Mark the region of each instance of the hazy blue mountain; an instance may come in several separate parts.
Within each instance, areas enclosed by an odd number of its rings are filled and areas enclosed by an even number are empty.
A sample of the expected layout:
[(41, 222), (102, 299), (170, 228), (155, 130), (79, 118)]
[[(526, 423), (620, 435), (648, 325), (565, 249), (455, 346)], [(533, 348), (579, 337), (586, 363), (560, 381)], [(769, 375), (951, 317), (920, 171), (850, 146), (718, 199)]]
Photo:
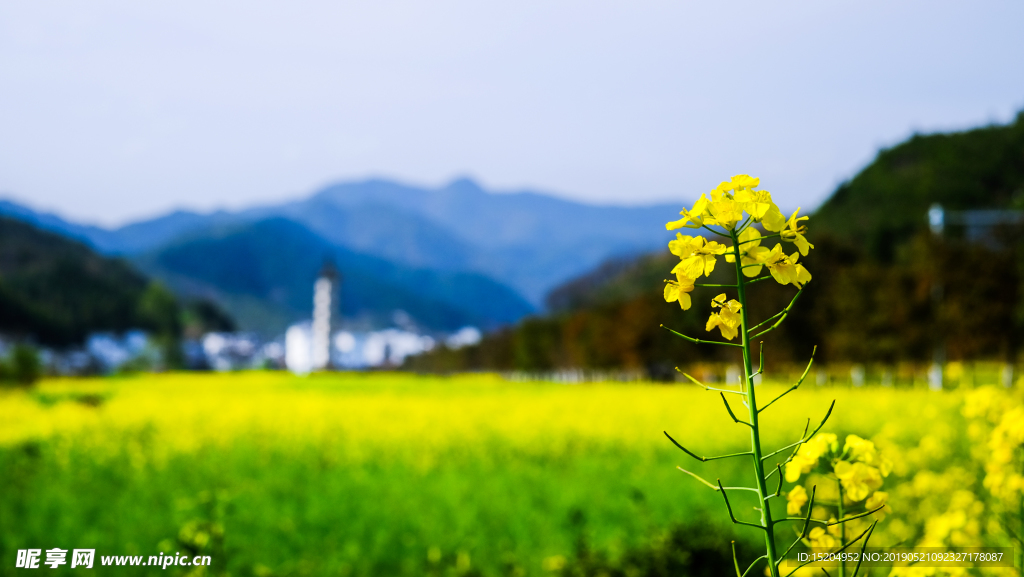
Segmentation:
[(163, 216), (134, 223), (115, 229), (108, 229), (91, 225), (84, 225), (68, 221), (56, 215), (37, 211), (6, 200), (0, 200), (0, 214), (28, 223), (38, 228), (80, 241), (105, 254), (128, 255), (142, 253), (159, 247), (192, 232), (208, 229), (215, 225), (239, 221), (235, 215), (221, 211), (209, 214), (203, 214), (179, 210)]
[(143, 253), (157, 249), (191, 234), (204, 234), (219, 227), (230, 226), (239, 221), (235, 215), (222, 211), (207, 214), (178, 210), (169, 214), (137, 223), (128, 224), (114, 231), (118, 241), (106, 247), (97, 244), (98, 248), (114, 253), (130, 255)]
[(109, 249), (118, 246), (121, 242), (121, 238), (118, 232), (94, 226), (79, 224), (67, 221), (57, 215), (39, 212), (6, 200), (0, 200), (0, 214), (29, 224), (39, 229), (57, 233), (63, 236), (77, 240), (93, 247), (103, 252), (115, 252)]
[(489, 193), (469, 179), (460, 179), (438, 189), (416, 187), (385, 180), (373, 179), (332, 185), (303, 200), (230, 212), (203, 214), (181, 211), (111, 230), (54, 221), (53, 230), (63, 227), (64, 233), (86, 240), (99, 250), (113, 254), (139, 255), (192, 236), (201, 236), (274, 217), (283, 217), (302, 224), (335, 246), (385, 259), (401, 265), (440, 271), (481, 273), (511, 287), (540, 307), (547, 292), (564, 281), (584, 273), (610, 257), (632, 255), (663, 247), (670, 237), (663, 226), (681, 207), (674, 205), (639, 207), (595, 206), (560, 199), (537, 192)]
[(209, 297), (219, 302), (236, 318), (243, 329), (255, 330), (271, 335), (281, 332), (289, 323), (308, 318), (312, 307), (312, 283), (326, 259), (333, 261), (342, 272), (341, 312), (350, 324), (372, 326), (391, 323), (391, 314), (397, 310), (405, 311), (421, 329), (452, 330), (467, 325), (490, 328), (513, 322), (532, 311), (532, 306), (512, 290), (480, 274), (415, 269), (339, 247), (298, 223), (279, 216), (191, 237), (135, 258), (140, 268), (167, 283), (182, 295)]
[[(430, 190), (379, 180), (340, 184), (326, 188), (308, 200), (286, 206), (287, 211), (307, 203), (326, 204), (351, 210), (365, 210), (372, 207), (385, 207), (421, 217), (449, 232), (450, 237), (467, 245), (471, 250), (459, 250), (453, 241), (437, 252), (443, 262), (421, 262), (425, 266), (445, 266), (480, 271), (514, 287), (535, 303), (540, 303), (547, 291), (564, 281), (590, 269), (611, 256), (635, 254), (663, 246), (670, 237), (663, 225), (681, 208), (670, 204), (642, 207), (596, 206), (573, 202), (534, 192), (496, 194), (488, 193), (470, 179), (459, 179), (440, 189)], [(363, 250), (401, 259), (400, 244), (389, 246), (360, 246)]]

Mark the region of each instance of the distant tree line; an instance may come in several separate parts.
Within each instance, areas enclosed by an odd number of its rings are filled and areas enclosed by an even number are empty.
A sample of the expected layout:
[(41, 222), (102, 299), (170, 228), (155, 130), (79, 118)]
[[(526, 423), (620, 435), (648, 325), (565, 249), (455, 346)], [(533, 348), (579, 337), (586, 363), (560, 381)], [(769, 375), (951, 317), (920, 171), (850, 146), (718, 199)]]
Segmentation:
[[(932, 236), (922, 233), (903, 246), (893, 261), (884, 263), (836, 239), (816, 239), (816, 250), (804, 261), (814, 276), (788, 320), (763, 339), (775, 362), (800, 362), (818, 345), (818, 359), (824, 362), (891, 363), (904, 361), (931, 362), (938, 349), (949, 359), (1016, 359), (1024, 318), (1020, 300), (1022, 264), (1018, 250)], [(488, 336), (480, 344), (455, 350), (442, 348), (408, 360), (407, 369), (437, 372), (474, 370), (541, 371), (574, 368), (603, 369), (639, 369), (656, 378), (671, 378), (675, 366), (692, 361), (733, 362), (730, 349), (686, 342), (660, 327), (661, 323), (690, 336), (709, 338), (703, 327), (710, 313), (710, 301), (721, 289), (697, 288), (693, 308), (686, 312), (663, 301), (659, 275), (666, 279), (676, 257), (659, 255), (645, 257), (603, 287), (574, 296), (558, 291), (557, 298), (579, 302), (575, 308), (528, 320)], [(767, 281), (753, 286), (752, 320), (764, 319), (786, 306), (796, 290)], [(627, 298), (603, 297), (602, 291), (617, 295), (643, 280), (646, 287)], [(723, 265), (708, 282), (730, 282)]]

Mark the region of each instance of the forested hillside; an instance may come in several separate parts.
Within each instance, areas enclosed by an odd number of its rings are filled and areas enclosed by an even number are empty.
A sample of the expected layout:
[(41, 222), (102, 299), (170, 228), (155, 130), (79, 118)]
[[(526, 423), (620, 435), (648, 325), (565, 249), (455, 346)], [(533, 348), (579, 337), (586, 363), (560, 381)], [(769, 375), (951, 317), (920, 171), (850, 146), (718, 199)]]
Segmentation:
[(1024, 111), (1011, 124), (988, 126), (963, 132), (917, 135), (898, 145), (880, 152), (874, 161), (847, 183), (842, 184), (815, 213), (815, 233), (832, 235), (862, 247), (875, 257), (888, 261), (895, 256), (895, 250), (916, 234), (927, 229), (927, 212), (931, 204), (938, 203), (948, 210), (985, 209), (1024, 209)]
[(143, 329), (175, 341), (185, 329), (200, 334), (203, 330), (231, 328), (233, 322), (209, 302), (195, 301), (183, 305), (163, 287), (152, 282), (123, 260), (99, 255), (84, 244), (7, 217), (0, 217), (0, 333), (45, 345), (59, 347), (80, 344), (89, 333), (100, 331), (119, 332), (130, 329)]
[(140, 305), (149, 282), (125, 262), (100, 256), (84, 245), (13, 219), (0, 217), (0, 332), (33, 337), (44, 344), (65, 345), (81, 341), (88, 332), (96, 330), (122, 331), (131, 328), (152, 326), (156, 320), (147, 315)]

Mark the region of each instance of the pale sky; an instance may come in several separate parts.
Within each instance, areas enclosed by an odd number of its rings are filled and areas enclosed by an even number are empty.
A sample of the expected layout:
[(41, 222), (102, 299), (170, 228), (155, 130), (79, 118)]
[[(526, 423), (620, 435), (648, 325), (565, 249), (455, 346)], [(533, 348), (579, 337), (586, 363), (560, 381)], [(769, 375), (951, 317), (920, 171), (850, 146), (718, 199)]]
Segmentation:
[(884, 148), (915, 132), (954, 129), (1010, 120), (1024, 105), (1024, 2), (902, 1), (765, 2), (601, 1), (484, 2), (467, 0), (326, 2), (96, 1), (7, 1), (0, 5), (0, 195), (77, 220), (112, 225), (178, 208), (210, 210), (299, 198), (330, 182), (380, 176), (433, 187), (464, 174), (500, 191), (529, 187), (593, 203), (688, 202), (723, 179), (740, 172), (757, 175), (782, 205), (813, 207)]

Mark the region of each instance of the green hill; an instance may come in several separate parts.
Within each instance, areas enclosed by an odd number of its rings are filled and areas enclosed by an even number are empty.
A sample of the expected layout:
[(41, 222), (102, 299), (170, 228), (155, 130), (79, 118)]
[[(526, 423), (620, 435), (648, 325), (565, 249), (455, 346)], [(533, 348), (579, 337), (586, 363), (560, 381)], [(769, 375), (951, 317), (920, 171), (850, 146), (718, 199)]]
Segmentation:
[(120, 331), (132, 328), (152, 326), (153, 322), (141, 309), (140, 304), (147, 290), (148, 280), (123, 261), (100, 256), (83, 244), (52, 233), (46, 232), (18, 220), (2, 217), (0, 221), (0, 333), (33, 338), (44, 344), (59, 346), (79, 342), (90, 332), (100, 330)]
[(183, 333), (193, 337), (210, 330), (232, 330), (234, 322), (210, 301), (193, 300), (182, 303), (159, 284), (152, 282), (125, 261), (100, 255), (82, 243), (11, 218), (0, 217), (0, 334), (56, 347), (81, 344), (89, 333), (103, 331), (120, 332), (131, 329), (144, 329), (171, 347)]
[(815, 231), (864, 245), (871, 255), (889, 260), (894, 248), (927, 228), (927, 212), (931, 204), (938, 203), (948, 210), (1005, 208), (1024, 209), (1024, 112), (1020, 112), (1012, 124), (988, 126), (962, 132), (919, 135), (879, 153), (874, 161), (848, 182), (841, 185), (814, 214)]

